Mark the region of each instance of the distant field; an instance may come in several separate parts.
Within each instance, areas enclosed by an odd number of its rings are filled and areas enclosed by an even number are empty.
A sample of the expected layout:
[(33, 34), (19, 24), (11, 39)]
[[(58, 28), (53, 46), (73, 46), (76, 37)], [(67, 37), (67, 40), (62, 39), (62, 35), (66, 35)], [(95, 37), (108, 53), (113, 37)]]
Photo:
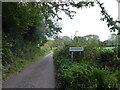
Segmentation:
[(115, 48), (116, 47), (106, 47), (103, 49), (106, 49), (109, 50), (107, 49), (111, 50)]

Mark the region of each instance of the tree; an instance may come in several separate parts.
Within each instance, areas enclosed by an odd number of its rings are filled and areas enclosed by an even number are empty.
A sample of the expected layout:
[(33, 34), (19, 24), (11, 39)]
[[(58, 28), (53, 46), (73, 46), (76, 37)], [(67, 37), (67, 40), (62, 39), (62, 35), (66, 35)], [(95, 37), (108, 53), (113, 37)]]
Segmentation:
[(114, 46), (118, 45), (118, 35), (116, 34), (112, 34), (110, 35), (108, 40), (110, 41), (112, 46)]
[[(23, 50), (30, 45), (35, 47), (38, 45), (36, 44), (44, 45), (47, 41), (47, 37), (50, 37), (57, 33), (61, 32), (61, 27), (59, 23), (57, 21), (62, 19), (58, 14), (59, 11), (62, 11), (72, 19), (74, 17), (75, 13), (75, 11), (71, 11), (69, 8), (70, 6), (78, 8), (89, 7), (93, 7), (95, 3), (98, 4), (101, 9), (101, 12), (104, 17), (102, 20), (106, 20), (108, 25), (112, 31), (118, 30), (120, 31), (118, 26), (116, 25), (120, 22), (118, 21), (113, 21), (113, 20), (110, 15), (108, 15), (102, 3), (101, 3), (97, 0), (94, 1), (96, 2), (91, 1), (87, 1), (71, 2), (30, 2), (4, 2), (2, 3), (3, 9), (2, 7), (3, 15), (2, 20), (3, 34), (3, 58), (4, 60), (10, 52), (12, 57), (12, 55), (20, 56), (21, 58), (21, 54), (26, 52), (27, 51), (29, 52), (29, 50), (31, 51), (32, 48), (28, 48), (30, 49), (28, 50), (22, 51)], [(60, 38), (56, 38), (56, 40), (60, 41), (61, 40)], [(12, 62), (12, 59), (11, 60)]]
[(96, 44), (99, 44), (100, 41), (99, 36), (95, 35), (86, 35), (85, 37), (84, 35), (85, 41), (86, 39), (87, 44), (94, 44), (92, 45)]
[(80, 36), (75, 36), (73, 39), (73, 44), (80, 46), (87, 44), (86, 43), (85, 38)]
[(71, 40), (72, 39), (68, 36), (63, 36), (62, 38), (61, 36), (62, 42), (62, 44), (69, 44), (69, 43)]
[(98, 0), (96, 0), (96, 2), (99, 6), (101, 9), (101, 13), (103, 17), (104, 18), (101, 18), (102, 21), (106, 21), (107, 23), (107, 25), (111, 32), (116, 32), (114, 31), (118, 30), (118, 35), (120, 35), (120, 27), (117, 25), (120, 24), (120, 21), (118, 20), (114, 21), (112, 17), (110, 17), (112, 16), (108, 14), (103, 5), (104, 5), (104, 3), (100, 3), (100, 1)]
[[(3, 2), (2, 5), (3, 9), (2, 7), (3, 15), (2, 19), (3, 35), (3, 44), (2, 42), (3, 50), (3, 64), (12, 63), (14, 62), (13, 57), (22, 57), (26, 55), (27, 53), (28, 52), (32, 54), (34, 56), (35, 52), (34, 54), (32, 53), (33, 49), (37, 51), (37, 45), (43, 46), (47, 41), (47, 37), (49, 37), (60, 32), (61, 28), (57, 22), (56, 22), (51, 18), (55, 16), (56, 16), (54, 12), (55, 12), (51, 6), (46, 3), (28, 2)], [(55, 21), (57, 19), (56, 17)]]
[(53, 47), (58, 47), (63, 45), (62, 40), (59, 36), (57, 36), (54, 38)]

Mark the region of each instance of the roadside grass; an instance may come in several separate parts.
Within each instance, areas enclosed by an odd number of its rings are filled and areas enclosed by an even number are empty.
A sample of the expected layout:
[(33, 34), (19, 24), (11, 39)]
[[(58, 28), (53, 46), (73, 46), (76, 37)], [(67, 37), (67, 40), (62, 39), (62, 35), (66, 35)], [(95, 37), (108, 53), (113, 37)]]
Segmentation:
[(14, 75), (15, 74), (22, 71), (24, 68), (33, 63), (39, 60), (49, 53), (51, 52), (49, 51), (48, 50), (45, 54), (41, 55), (39, 55), (30, 60), (20, 59), (22, 58), (15, 57), (15, 61), (11, 66), (10, 64), (6, 66), (2, 66), (2, 82), (6, 81), (8, 79)]
[(2, 77), (3, 81), (7, 80), (13, 73), (21, 71), (22, 69), (23, 68), (28, 64), (32, 62), (32, 60), (27, 61), (29, 60), (24, 60), (16, 57), (15, 60), (14, 64), (10, 65), (10, 64), (6, 66), (2, 66), (3, 70), (2, 68), (3, 73), (2, 71)]

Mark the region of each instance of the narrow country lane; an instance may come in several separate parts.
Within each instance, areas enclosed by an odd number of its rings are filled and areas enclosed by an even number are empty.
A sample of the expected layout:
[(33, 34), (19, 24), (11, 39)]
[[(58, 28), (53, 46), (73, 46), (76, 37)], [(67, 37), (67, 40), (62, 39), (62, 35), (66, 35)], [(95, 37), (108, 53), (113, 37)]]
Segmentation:
[(26, 68), (21, 72), (7, 81), (3, 84), (3, 88), (54, 88), (55, 86), (55, 78), (54, 69), (54, 65), (52, 55), (53, 57), (53, 52), (52, 52), (46, 56), (42, 59), (29, 66)]

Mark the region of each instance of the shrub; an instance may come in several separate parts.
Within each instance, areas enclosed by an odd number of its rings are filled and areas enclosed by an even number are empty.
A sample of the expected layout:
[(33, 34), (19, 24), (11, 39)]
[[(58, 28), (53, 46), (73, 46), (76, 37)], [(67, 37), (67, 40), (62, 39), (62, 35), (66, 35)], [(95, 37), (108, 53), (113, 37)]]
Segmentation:
[(59, 48), (54, 50), (54, 57), (53, 55), (54, 60), (56, 58), (62, 57), (61, 56), (65, 58), (70, 58), (69, 46), (61, 46), (63, 47), (59, 47)]
[(96, 68), (92, 70), (91, 73), (91, 79), (95, 81), (92, 82), (95, 82), (93, 83), (97, 85), (96, 88), (119, 88), (117, 87), (118, 85), (118, 81), (115, 75), (114, 74), (110, 74), (112, 73), (108, 70), (106, 69), (102, 69)]
[(120, 47), (119, 45), (118, 52), (118, 56), (120, 59)]
[(99, 66), (105, 67), (106, 66), (112, 68), (110, 69), (116, 70), (120, 69), (120, 62), (119, 58), (116, 57), (116, 52), (114, 49), (113, 51), (109, 50), (103, 50), (102, 52), (101, 50), (99, 57), (98, 55), (97, 60), (99, 64)]
[(118, 88), (118, 80), (114, 74), (110, 74), (112, 73), (108, 70), (106, 69), (101, 69), (96, 67), (89, 64), (89, 62), (80, 62), (82, 63), (73, 62), (69, 61), (68, 63), (66, 60), (66, 63), (62, 63), (62, 66), (61, 64), (57, 71), (57, 79), (60, 81), (58, 82), (61, 87), (64, 88), (71, 88), (76, 89), (80, 88), (78, 89), (83, 88)]
[(115, 56), (114, 54), (115, 53), (109, 50), (104, 50), (106, 51), (102, 51), (100, 54), (100, 62), (108, 62), (113, 61)]
[[(92, 64), (92, 62), (95, 62), (98, 57), (100, 61), (103, 57), (98, 56), (101, 55), (106, 55), (107, 51), (102, 51), (102, 49), (101, 48), (101, 52), (99, 52), (100, 48), (96, 47), (91, 48), (93, 51), (91, 51), (90, 52), (90, 47), (86, 47), (85, 50), (84, 55), (86, 52), (86, 56), (84, 56), (82, 61), (78, 62), (77, 62), (74, 60), (69, 59), (67, 55), (64, 53), (69, 49), (63, 46), (56, 50), (55, 51), (54, 57), (54, 61), (56, 65), (57, 72), (56, 77), (58, 82), (58, 86), (62, 87), (62, 88), (74, 90), (73, 89), (91, 88), (119, 88), (120, 86), (119, 81), (120, 77), (119, 76), (119, 72), (114, 72), (110, 70), (106, 67), (105, 68), (97, 66), (96, 64)], [(110, 60), (108, 59), (104, 61), (103, 59), (103, 63), (104, 63), (108, 61), (112, 61), (111, 56)], [(111, 53), (107, 55), (113, 55), (112, 52), (107, 52), (109, 53)], [(89, 55), (91, 52), (93, 55), (94, 56)], [(96, 52), (93, 52), (94, 50)], [(92, 58), (91, 60), (89, 59)]]
[(89, 45), (90, 46), (86, 46), (83, 52), (83, 58), (81, 59), (86, 60), (92, 63), (95, 62), (96, 62), (97, 57), (99, 56), (100, 52), (102, 49), (98, 47), (94, 47)]

